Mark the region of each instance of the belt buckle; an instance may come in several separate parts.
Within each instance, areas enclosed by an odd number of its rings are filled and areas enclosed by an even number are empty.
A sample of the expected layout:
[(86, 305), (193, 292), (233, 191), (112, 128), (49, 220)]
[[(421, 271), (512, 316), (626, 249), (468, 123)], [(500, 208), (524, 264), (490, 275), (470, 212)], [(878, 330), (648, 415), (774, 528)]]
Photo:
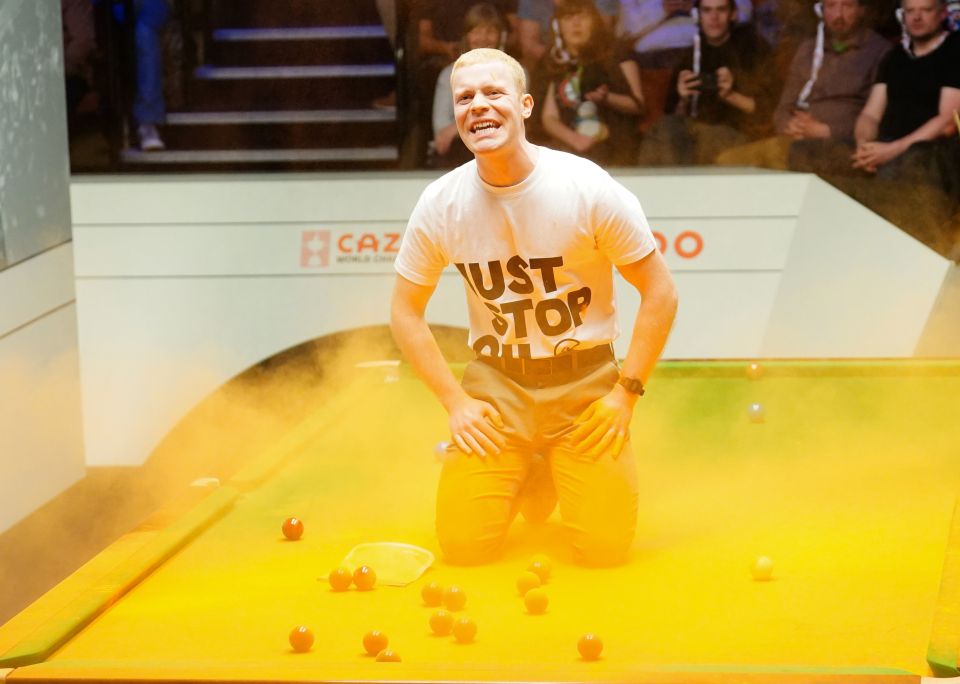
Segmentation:
[(550, 375), (553, 371), (552, 358), (522, 358), (522, 373), (525, 375)]

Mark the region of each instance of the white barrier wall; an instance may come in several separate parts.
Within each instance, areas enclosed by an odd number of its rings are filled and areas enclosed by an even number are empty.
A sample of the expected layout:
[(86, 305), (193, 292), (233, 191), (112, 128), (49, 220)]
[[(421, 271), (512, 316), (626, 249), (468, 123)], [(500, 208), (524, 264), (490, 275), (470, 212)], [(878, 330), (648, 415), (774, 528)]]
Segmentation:
[(0, 443), (0, 533), (5, 530), (83, 476), (85, 470), (82, 446), (78, 346), (71, 245), (67, 244), (31, 258), (0, 272)]
[[(72, 185), (85, 431), (88, 464), (142, 464), (158, 441), (198, 401), (228, 379), (277, 352), (316, 337), (346, 329), (386, 323), (394, 257), (409, 212), (431, 176), (420, 174), (339, 174), (335, 175), (82, 179)], [(617, 178), (640, 198), (680, 289), (681, 306), (666, 358), (707, 358), (907, 356), (913, 354), (950, 264), (815, 177), (798, 174), (707, 170), (701, 173), (623, 173)], [(466, 320), (460, 276), (453, 269), (442, 280), (428, 313), (431, 322), (465, 327)], [(637, 294), (618, 279), (623, 330), (631, 330)]]

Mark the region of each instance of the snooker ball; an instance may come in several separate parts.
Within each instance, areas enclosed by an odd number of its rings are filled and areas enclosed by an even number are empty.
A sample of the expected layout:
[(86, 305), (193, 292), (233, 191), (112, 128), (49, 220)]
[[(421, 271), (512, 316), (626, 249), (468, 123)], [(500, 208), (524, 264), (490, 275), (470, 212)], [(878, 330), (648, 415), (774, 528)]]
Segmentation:
[(541, 580), (538, 575), (531, 571), (523, 571), (516, 580), (516, 586), (521, 596), (525, 595), (530, 590), (539, 587), (541, 584)]
[(749, 379), (753, 380), (757, 380), (761, 378), (763, 374), (763, 368), (759, 363), (753, 362), (747, 366), (746, 370), (746, 374)]
[(376, 654), (376, 662), (401, 662), (401, 658), (399, 654), (391, 649), (386, 648)]
[(294, 628), (289, 635), (289, 643), (294, 651), (300, 653), (304, 653), (310, 650), (314, 642), (314, 634), (306, 627), (301, 625)]
[(527, 569), (537, 575), (540, 579), (542, 583), (546, 583), (552, 570), (552, 563), (547, 556), (541, 554), (533, 557)]
[(592, 633), (586, 633), (578, 641), (577, 647), (579, 652), (584, 660), (597, 660), (603, 649), (603, 643), (599, 637)]
[(451, 611), (457, 611), (462, 610), (465, 606), (467, 598), (466, 593), (460, 588), (452, 584), (443, 591), (443, 603), (446, 608)]
[(443, 604), (444, 588), (436, 582), (430, 582), (422, 587), (421, 591), (421, 595), (424, 605), (431, 607), (437, 607)]
[(350, 586), (353, 581), (353, 575), (349, 569), (341, 566), (333, 569), (328, 576), (328, 580), (331, 586), (334, 591), (346, 591)]
[(774, 564), (773, 560), (766, 556), (761, 556), (756, 558), (751, 567), (751, 572), (755, 581), (767, 581), (771, 579), (773, 574)]
[(477, 626), (474, 621), (467, 617), (460, 617), (453, 623), (452, 630), (455, 640), (460, 643), (469, 643), (474, 640), (477, 632)]
[(451, 633), (454, 623), (454, 616), (449, 612), (440, 608), (432, 614), (429, 621), (430, 627), (434, 634), (441, 636), (445, 636)]
[(376, 583), (376, 574), (374, 570), (368, 566), (362, 565), (353, 572), (353, 581), (359, 591), (367, 591), (373, 589)]
[(762, 423), (765, 419), (765, 411), (763, 405), (759, 403), (751, 403), (748, 409), (748, 415), (751, 422), (756, 423)]
[(282, 523), (282, 532), (285, 538), (292, 541), (298, 540), (302, 536), (304, 529), (302, 521), (295, 517), (289, 517)]
[(547, 594), (542, 588), (533, 588), (528, 591), (523, 598), (528, 612), (532, 614), (541, 614), (546, 611), (549, 601)]
[(376, 655), (386, 649), (389, 641), (387, 635), (378, 630), (373, 630), (365, 634), (363, 638), (363, 645), (366, 652), (370, 655)]

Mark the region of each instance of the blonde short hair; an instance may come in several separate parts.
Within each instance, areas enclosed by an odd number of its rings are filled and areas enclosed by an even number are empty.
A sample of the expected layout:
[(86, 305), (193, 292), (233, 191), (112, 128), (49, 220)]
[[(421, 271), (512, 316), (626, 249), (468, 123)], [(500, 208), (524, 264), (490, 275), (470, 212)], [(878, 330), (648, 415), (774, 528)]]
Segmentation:
[(461, 55), (454, 64), (451, 73), (451, 81), (455, 72), (459, 68), (494, 62), (504, 64), (509, 68), (515, 82), (519, 89), (518, 95), (523, 95), (527, 93), (527, 81), (525, 71), (518, 61), (503, 51), (492, 48), (476, 48)]

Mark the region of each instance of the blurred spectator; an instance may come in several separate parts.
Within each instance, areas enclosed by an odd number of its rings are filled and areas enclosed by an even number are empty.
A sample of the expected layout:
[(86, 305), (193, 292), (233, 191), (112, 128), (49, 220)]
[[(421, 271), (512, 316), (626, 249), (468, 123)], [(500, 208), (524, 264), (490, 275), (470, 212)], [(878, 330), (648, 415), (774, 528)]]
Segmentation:
[[(697, 22), (693, 15), (694, 0), (620, 0), (620, 42), (628, 45), (633, 57), (641, 68), (676, 68), (692, 44), (697, 31)], [(736, 21), (748, 22), (752, 15), (752, 0), (736, 0)]]
[(769, 67), (771, 50), (750, 24), (736, 24), (737, 9), (732, 0), (701, 0), (699, 7), (699, 36), (692, 49), (688, 49), (672, 81), (673, 87), (667, 101), (667, 115), (655, 125), (641, 144), (639, 159), (641, 165), (711, 164), (718, 153), (756, 137), (767, 130), (775, 94), (774, 75)]
[[(518, 0), (518, 36), (520, 60), (528, 70), (532, 71), (535, 67), (546, 55), (550, 38), (558, 33), (553, 21), (557, 7), (564, 0)], [(594, 4), (601, 14), (608, 29), (614, 31), (620, 9), (619, 0), (594, 0)]]
[[(854, 125), (876, 79), (880, 63), (891, 47), (888, 42), (864, 25), (866, 9), (862, 0), (825, 0), (822, 6), (822, 38), (809, 38), (800, 45), (791, 63), (784, 88), (774, 115), (774, 126), (779, 138), (767, 139), (722, 153), (717, 163), (787, 169), (789, 157), (802, 170), (827, 172), (837, 165), (837, 154), (830, 154), (835, 140), (852, 143)], [(839, 157), (841, 166), (849, 166), (848, 160)]]
[(545, 59), (543, 73), (548, 82), (540, 114), (543, 128), (555, 144), (602, 164), (623, 164), (632, 162), (631, 145), (632, 137), (628, 118), (640, 114), (640, 91), (632, 92), (623, 71), (614, 58), (611, 35), (601, 15), (591, 0), (566, 0), (556, 9), (556, 28), (559, 32), (558, 40)]
[(96, 49), (96, 36), (92, 0), (61, 0), (61, 11), (64, 53), (64, 65), (68, 121), (72, 121), (79, 103), (92, 88), (92, 58)]
[[(438, 77), (433, 101), (433, 124), (434, 166), (442, 168), (451, 168), (471, 160), (473, 156), (459, 138), (455, 118), (450, 78), (454, 64), (448, 64)], [(486, 1), (474, 5), (468, 10), (464, 22), (464, 32), (461, 44), (461, 51), (479, 48), (494, 48), (503, 50), (507, 28), (495, 7)]]
[(903, 0), (904, 47), (892, 51), (881, 66), (878, 79), (855, 125), (856, 150), (853, 156), (853, 167), (872, 173), (917, 181), (932, 180), (943, 160), (937, 142), (945, 142), (949, 135), (949, 148), (956, 148), (953, 114), (960, 109), (960, 35), (946, 31), (947, 8), (944, 0)]
[(133, 105), (133, 114), (137, 127), (140, 148), (145, 151), (161, 150), (165, 148), (157, 127), (166, 121), (166, 106), (163, 87), (163, 73), (164, 67), (162, 34), (169, 17), (170, 9), (167, 0), (134, 0), (134, 38), (136, 58), (136, 86)]
[(752, 21), (759, 35), (770, 45), (775, 48), (779, 43), (782, 26), (779, 9), (779, 4), (778, 0), (759, 0), (753, 3), (753, 10)]
[[(423, 0), (417, 22), (418, 42), (418, 55), (423, 60), (431, 59), (438, 64), (438, 70), (459, 57), (463, 32), (464, 17), (476, 0)], [(512, 26), (516, 21), (516, 0), (490, 0), (500, 14), (505, 25)]]

